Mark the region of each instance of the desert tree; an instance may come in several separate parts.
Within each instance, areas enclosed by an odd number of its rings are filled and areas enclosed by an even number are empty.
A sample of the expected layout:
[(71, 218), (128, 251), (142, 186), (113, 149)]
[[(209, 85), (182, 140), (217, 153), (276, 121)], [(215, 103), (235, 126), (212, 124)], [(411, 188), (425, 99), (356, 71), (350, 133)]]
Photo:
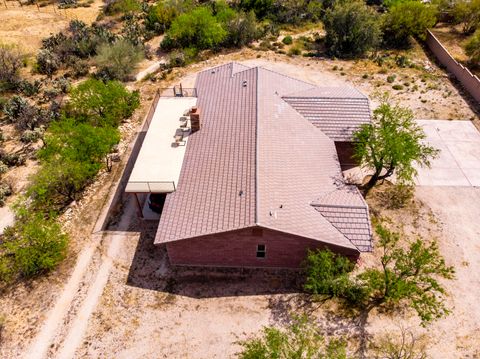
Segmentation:
[(128, 81), (139, 62), (144, 58), (144, 51), (142, 47), (131, 43), (131, 42), (125, 39), (121, 39), (112, 44), (105, 43), (99, 46), (97, 55), (95, 58), (95, 62), (99, 70), (97, 76), (109, 80), (113, 80)]
[(446, 264), (435, 241), (428, 241), (420, 237), (406, 243), (401, 243), (402, 234), (387, 229), (383, 224), (377, 224), (376, 231), (379, 238), (378, 246), (381, 253), (380, 266), (368, 269), (358, 274), (352, 274), (353, 266), (344, 264), (345, 259), (339, 259), (340, 257), (324, 250), (319, 250), (309, 253), (307, 258), (305, 291), (318, 296), (336, 297), (356, 308), (366, 315), (374, 308), (382, 307), (387, 310), (393, 310), (402, 306), (407, 306), (414, 309), (420, 318), (423, 325), (433, 320), (447, 315), (449, 311), (444, 302), (445, 292), (441, 279), (452, 279), (454, 275), (454, 269)]
[(283, 329), (279, 329), (274, 327), (265, 327), (262, 332), (261, 336), (245, 341), (241, 343), (242, 349), (238, 356), (242, 359), (288, 359), (292, 358), (319, 359), (347, 359), (345, 340), (335, 338), (326, 338), (312, 320), (306, 316), (294, 317), (290, 325)]
[(462, 24), (462, 32), (465, 34), (470, 34), (474, 32), (478, 27), (480, 23), (480, 0), (458, 0), (454, 2), (452, 12), (455, 22)]
[(479, 62), (480, 64), (480, 31), (477, 30), (471, 38), (470, 36), (470, 38), (465, 45), (465, 51), (468, 56), (469, 56), (470, 60), (473, 64), (478, 65)]
[(106, 126), (114, 127), (119, 125), (121, 121), (131, 116), (140, 103), (138, 91), (128, 91), (123, 84), (117, 81), (109, 81), (105, 83), (99, 80), (93, 79), (88, 79), (72, 89), (70, 95), (70, 100), (65, 107), (65, 112), (69, 117), (73, 117), (80, 121), (88, 122), (97, 127)]
[(423, 130), (414, 120), (414, 116), (411, 110), (391, 103), (387, 96), (382, 96), (380, 105), (374, 110), (372, 122), (364, 125), (354, 134), (355, 152), (354, 156), (362, 166), (373, 169), (373, 173), (365, 188), (367, 192), (380, 180), (390, 177), (395, 173), (397, 180), (402, 183), (411, 183), (417, 173), (416, 166), (430, 167), (432, 159), (438, 155), (439, 150), (423, 142), (426, 136)]
[(54, 218), (46, 218), (42, 213), (32, 211), (23, 205), (16, 208), (16, 221), (14, 225), (6, 228), (2, 236), (2, 240), (0, 244), (0, 284), (6, 285), (19, 278), (28, 278), (53, 269), (65, 258), (68, 244), (68, 237), (62, 230), (60, 225), (56, 222)]
[(445, 289), (439, 279), (454, 279), (454, 268), (447, 265), (439, 250), (437, 242), (433, 240), (429, 241), (419, 237), (404, 246), (400, 244), (401, 234), (390, 230), (381, 224), (377, 224), (376, 231), (379, 238), (378, 244), (382, 252), (380, 269), (375, 268), (369, 269), (358, 275), (356, 279), (366, 290), (367, 295), (365, 297), (366, 302), (376, 305), (384, 305), (387, 309), (397, 307), (403, 303), (415, 310), (424, 324), (447, 315), (449, 311), (444, 303)]
[(427, 29), (434, 26), (437, 21), (437, 15), (438, 11), (436, 6), (417, 1), (407, 0), (409, 1), (397, 1), (390, 7), (388, 12), (383, 17), (383, 37), (385, 43), (392, 47), (398, 48), (407, 47), (411, 44), (410, 40), (412, 36), (425, 40)]
[(326, 45), (330, 53), (335, 56), (344, 57), (359, 57), (365, 55), (368, 51), (373, 50), (381, 43), (381, 34), (379, 16), (375, 10), (365, 4), (363, 1), (356, 0), (349, 2), (336, 2), (334, 6), (326, 11), (324, 21), (326, 33)]

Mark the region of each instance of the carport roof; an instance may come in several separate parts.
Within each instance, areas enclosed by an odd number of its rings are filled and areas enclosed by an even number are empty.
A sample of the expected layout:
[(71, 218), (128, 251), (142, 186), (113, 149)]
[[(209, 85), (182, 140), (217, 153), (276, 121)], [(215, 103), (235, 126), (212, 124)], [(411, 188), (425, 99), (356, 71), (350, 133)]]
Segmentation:
[[(348, 237), (311, 203), (315, 200), (343, 186), (341, 172), (333, 140), (313, 125), (283, 99), (287, 94), (316, 89), (314, 85), (279, 74), (259, 67), (249, 68), (239, 64), (228, 64), (198, 73), (196, 85), (198, 98), (197, 105), (201, 112), (202, 128), (190, 136), (177, 190), (168, 195), (154, 243), (163, 243), (254, 226), (261, 226), (302, 236), (357, 251), (356, 247)], [(346, 221), (357, 216), (345, 211), (336, 215)], [(360, 219), (369, 226), (368, 206), (362, 202), (366, 215)], [(350, 195), (361, 197), (358, 191)]]

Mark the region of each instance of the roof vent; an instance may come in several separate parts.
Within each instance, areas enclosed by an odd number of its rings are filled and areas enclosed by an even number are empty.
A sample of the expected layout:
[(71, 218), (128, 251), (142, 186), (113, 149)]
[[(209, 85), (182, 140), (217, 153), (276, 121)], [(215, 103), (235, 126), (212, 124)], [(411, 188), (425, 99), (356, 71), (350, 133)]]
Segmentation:
[(241, 189), (238, 194), (239, 194), (240, 197), (243, 197), (244, 193), (243, 189), (242, 191)]
[(211, 74), (215, 74), (216, 73), (215, 69), (212, 69)]
[(242, 85), (243, 87), (247, 87), (247, 80), (244, 80), (242, 83)]

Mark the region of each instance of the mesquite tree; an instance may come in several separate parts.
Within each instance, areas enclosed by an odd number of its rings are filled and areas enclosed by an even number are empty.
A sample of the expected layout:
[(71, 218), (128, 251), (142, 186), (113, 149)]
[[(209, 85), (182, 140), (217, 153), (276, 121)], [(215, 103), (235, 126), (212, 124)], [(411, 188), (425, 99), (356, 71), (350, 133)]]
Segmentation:
[(381, 99), (381, 105), (374, 110), (372, 122), (364, 125), (354, 134), (355, 156), (362, 166), (375, 170), (366, 186), (367, 191), (373, 187), (380, 180), (390, 177), (395, 173), (398, 180), (403, 183), (411, 183), (417, 172), (415, 165), (430, 167), (430, 160), (436, 157), (440, 151), (422, 142), (426, 137), (422, 128), (415, 123), (412, 111), (406, 108), (391, 104), (386, 96)]
[(378, 244), (382, 252), (380, 266), (368, 269), (356, 275), (352, 274), (353, 265), (348, 265), (345, 259), (328, 251), (320, 250), (313, 252), (309, 252), (306, 262), (306, 281), (304, 289), (322, 299), (335, 297), (343, 300), (351, 307), (357, 307), (367, 314), (375, 307), (382, 307), (386, 309), (394, 309), (405, 305), (415, 309), (423, 324), (446, 315), (449, 311), (444, 303), (445, 289), (440, 279), (454, 279), (454, 268), (446, 264), (435, 241), (430, 241), (420, 238), (401, 244), (401, 233), (393, 232), (380, 224), (375, 227), (380, 240)]

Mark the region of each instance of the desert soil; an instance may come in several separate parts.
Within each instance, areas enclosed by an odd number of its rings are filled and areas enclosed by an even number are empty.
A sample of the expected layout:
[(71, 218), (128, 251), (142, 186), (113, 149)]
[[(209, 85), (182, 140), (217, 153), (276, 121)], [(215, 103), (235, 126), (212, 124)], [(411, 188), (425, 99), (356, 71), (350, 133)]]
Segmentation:
[[(117, 206), (121, 213), (104, 235), (92, 234), (100, 213), (120, 176), (129, 154), (129, 147), (157, 87), (165, 87), (180, 81), (187, 87), (193, 84), (195, 73), (204, 68), (234, 60), (251, 65), (260, 65), (320, 85), (354, 85), (370, 97), (379, 91), (393, 91), (380, 67), (367, 59), (355, 62), (294, 57), (246, 49), (217, 57), (182, 69), (177, 69), (163, 82), (146, 81), (133, 85), (141, 89), (143, 107), (123, 128), (124, 137), (120, 149), (122, 163), (116, 165), (113, 173), (101, 173), (96, 183), (87, 190), (85, 197), (64, 215), (65, 228), (72, 236), (71, 253), (67, 261), (54, 273), (33, 282), (19, 284), (0, 298), (0, 311), (5, 317), (0, 357), (21, 357), (38, 345), (52, 357), (105, 357), (129, 358), (152, 357), (179, 358), (232, 358), (240, 348), (238, 342), (256, 334), (265, 325), (283, 324), (291, 311), (298, 312), (298, 279), (290, 272), (274, 273), (262, 271), (207, 271), (169, 268), (165, 250), (152, 245), (156, 224), (138, 222), (133, 214), (133, 204), (127, 197)], [(404, 209), (395, 211), (380, 210), (375, 198), (369, 199), (373, 214), (390, 216), (393, 225), (402, 223), (406, 232), (437, 238), (442, 252), (457, 271), (457, 279), (445, 283), (451, 315), (423, 329), (418, 326), (418, 320), (409, 310), (392, 317), (382, 313), (374, 313), (367, 325), (367, 333), (378, 334), (386, 330), (397, 330), (400, 323), (425, 336), (431, 356), (445, 358), (478, 357), (480, 312), (474, 301), (479, 294), (480, 249), (475, 241), (480, 232), (476, 214), (480, 212), (480, 194), (477, 188), (432, 188), (417, 188), (417, 200)], [(389, 67), (388, 72), (411, 84), (408, 89), (394, 92), (394, 99), (413, 109), (418, 119), (476, 119), (476, 115), (447, 77), (428, 60), (420, 47), (414, 49), (412, 58), (422, 69)], [(356, 351), (362, 331), (354, 320), (342, 318), (329, 306), (315, 309), (313, 313), (328, 333), (350, 335), (350, 351)], [(78, 281), (66, 289), (73, 298), (61, 307), (65, 312), (51, 325), (48, 339), (40, 335), (58, 301), (65, 293), (65, 285), (78, 265), (75, 260), (93, 245), (94, 250)], [(379, 254), (375, 253), (361, 256), (361, 265), (375, 263)], [(365, 79), (365, 73), (374, 75)]]
[(103, 3), (103, 0), (96, 0), (87, 8), (58, 9), (56, 6), (50, 5), (38, 8), (34, 5), (24, 5), (20, 7), (19, 3), (15, 1), (6, 1), (6, 6), (2, 5), (0, 9), (0, 42), (17, 45), (25, 52), (29, 54), (35, 54), (41, 45), (41, 40), (51, 34), (56, 33), (64, 29), (71, 20), (81, 20), (89, 24), (95, 20)]

